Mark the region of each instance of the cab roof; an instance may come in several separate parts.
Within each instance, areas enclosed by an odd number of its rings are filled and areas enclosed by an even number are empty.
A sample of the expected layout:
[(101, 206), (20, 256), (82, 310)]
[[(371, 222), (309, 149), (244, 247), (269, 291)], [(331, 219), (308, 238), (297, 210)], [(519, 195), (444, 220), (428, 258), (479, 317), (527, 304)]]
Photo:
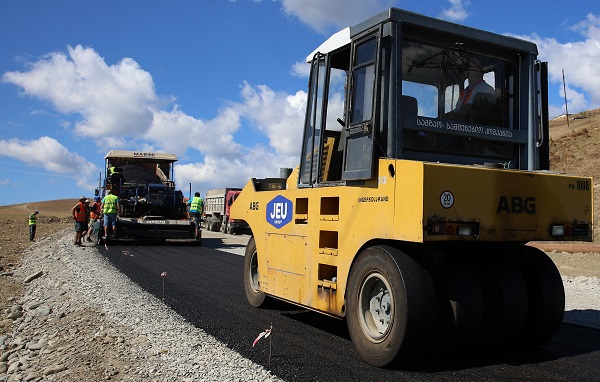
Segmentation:
[(165, 163), (169, 163), (176, 162), (178, 159), (175, 154), (171, 154), (154, 152), (133, 151), (117, 150), (111, 150), (106, 154), (105, 159), (147, 159), (150, 161), (158, 163), (160, 162)]
[(306, 58), (306, 62), (311, 62), (314, 56), (317, 52), (326, 53), (334, 51), (350, 43), (351, 39), (377, 25), (390, 21), (396, 21), (426, 29), (451, 34), (468, 39), (482, 42), (486, 44), (500, 46), (515, 50), (536, 54), (538, 53), (536, 45), (532, 42), (508, 36), (490, 32), (438, 19), (396, 8), (390, 8), (351, 27), (344, 28), (330, 37)]

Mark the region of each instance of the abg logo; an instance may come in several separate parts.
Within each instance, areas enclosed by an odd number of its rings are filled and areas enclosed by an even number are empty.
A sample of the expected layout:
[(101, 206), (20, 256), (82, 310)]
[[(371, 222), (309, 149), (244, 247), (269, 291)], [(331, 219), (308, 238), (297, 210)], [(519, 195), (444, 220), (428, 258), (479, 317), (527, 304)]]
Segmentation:
[(496, 213), (500, 213), (519, 214), (519, 213), (534, 214), (536, 213), (535, 197), (524, 197), (526, 198), (511, 196), (510, 198), (506, 196), (501, 196), (498, 205)]

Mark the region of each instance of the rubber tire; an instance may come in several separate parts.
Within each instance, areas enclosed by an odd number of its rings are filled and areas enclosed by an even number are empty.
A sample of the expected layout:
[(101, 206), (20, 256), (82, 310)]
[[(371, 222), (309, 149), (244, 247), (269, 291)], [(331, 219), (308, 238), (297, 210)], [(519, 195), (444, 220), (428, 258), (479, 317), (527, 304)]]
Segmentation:
[[(364, 361), (375, 366), (384, 367), (397, 362), (408, 361), (421, 350), (429, 345), (436, 317), (436, 302), (434, 289), (430, 274), (420, 265), (398, 249), (387, 246), (376, 246), (366, 248), (360, 253), (350, 271), (346, 300), (347, 304), (347, 324), (350, 335), (357, 352)], [(373, 312), (374, 294), (381, 285), (388, 289), (381, 300), (389, 301), (389, 320), (384, 332), (378, 336), (374, 336), (374, 331), (367, 327), (377, 322), (369, 312)], [(387, 311), (386, 306), (381, 304), (380, 308)]]
[(229, 225), (229, 221), (227, 216), (223, 216), (222, 221), (219, 228), (220, 228), (221, 232), (227, 234), (228, 232)]
[(488, 280), (487, 289), (487, 294), (489, 297), (487, 303), (487, 316), (488, 324), (486, 325), (483, 342), (493, 347), (500, 346), (508, 346), (512, 347), (522, 342), (522, 337), (526, 326), (528, 305), (527, 287), (521, 271), (515, 265), (497, 265), (492, 269), (487, 270), (484, 278)]
[(243, 274), (245, 294), (250, 305), (258, 308), (265, 305), (266, 295), (259, 288), (260, 286), (258, 270), (258, 254), (254, 237), (251, 237), (246, 247), (244, 262)]
[(226, 227), (226, 233), (230, 235), (233, 235), (234, 234), (234, 230), (232, 226), (228, 223)]
[(448, 322), (446, 331), (443, 342), (450, 351), (454, 351), (462, 347), (475, 344), (480, 341), (484, 323), (484, 310), (485, 304), (481, 281), (477, 272), (474, 267), (459, 266), (446, 269), (442, 277), (444, 288), (443, 303), (446, 308)]
[(562, 322), (565, 308), (565, 297), (564, 288), (561, 276), (553, 261), (541, 250), (531, 247), (524, 247), (526, 262), (523, 271), (528, 293), (529, 301), (527, 325), (525, 333), (525, 345), (532, 346), (538, 346), (551, 339), (558, 330)]

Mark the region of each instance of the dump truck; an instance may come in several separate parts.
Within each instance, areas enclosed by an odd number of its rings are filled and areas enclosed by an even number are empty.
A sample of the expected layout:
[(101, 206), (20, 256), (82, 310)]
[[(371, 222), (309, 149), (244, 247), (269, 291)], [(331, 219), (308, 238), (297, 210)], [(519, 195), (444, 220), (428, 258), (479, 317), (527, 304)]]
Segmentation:
[(219, 188), (207, 191), (204, 202), (204, 220), (206, 228), (210, 231), (220, 231), (229, 234), (239, 233), (245, 231), (248, 227), (247, 223), (243, 220), (230, 218), (230, 208), (237, 197), (241, 193), (241, 188)]
[(196, 237), (194, 224), (188, 219), (186, 206), (182, 192), (177, 190), (173, 179), (174, 171), (174, 163), (179, 159), (173, 154), (152, 152), (112, 150), (105, 155), (105, 168), (104, 185), (96, 190), (96, 195), (104, 196), (108, 190), (119, 197), (120, 206), (117, 218), (117, 240), (150, 241), (182, 240), (191, 241), (199, 245), (201, 241), (201, 235)]
[(364, 361), (380, 367), (425, 359), (434, 351), (455, 352), (460, 349), (539, 346), (553, 337), (562, 322), (565, 301), (563, 285), (555, 265), (543, 251), (532, 246), (530, 241), (593, 241), (592, 178), (560, 173), (549, 169), (548, 63), (538, 61), (535, 43), (392, 8), (333, 35), (306, 58), (311, 65), (303, 138), (299, 164), (288, 178), (250, 179), (232, 207), (231, 217), (248, 221), (252, 235), (246, 247), (243, 278), (246, 296), (251, 306), (262, 307), (274, 297), (345, 321), (357, 352)]

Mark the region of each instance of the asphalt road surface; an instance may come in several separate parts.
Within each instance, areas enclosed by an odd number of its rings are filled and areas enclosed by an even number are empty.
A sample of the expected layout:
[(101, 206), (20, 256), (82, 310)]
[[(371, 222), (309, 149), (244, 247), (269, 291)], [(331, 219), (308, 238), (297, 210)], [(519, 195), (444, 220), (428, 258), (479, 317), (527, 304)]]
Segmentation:
[[(280, 302), (267, 309), (252, 308), (246, 301), (242, 279), (243, 256), (218, 250), (225, 247), (241, 249), (241, 240), (222, 239), (228, 235), (213, 234), (203, 238), (202, 247), (180, 245), (160, 246), (117, 246), (118, 250), (102, 251), (123, 273), (150, 293), (164, 299), (164, 303), (190, 322), (249, 359), (262, 365), (286, 381), (464, 381), (600, 381), (600, 330), (573, 325), (563, 324), (556, 336), (544, 346), (534, 350), (472, 351), (426, 359), (419, 363), (392, 369), (382, 369), (371, 366), (362, 361), (355, 351), (349, 337), (345, 322)], [(252, 343), (258, 334), (272, 326), (272, 337), (260, 341), (253, 349)], [(163, 272), (166, 272), (163, 295)]]

